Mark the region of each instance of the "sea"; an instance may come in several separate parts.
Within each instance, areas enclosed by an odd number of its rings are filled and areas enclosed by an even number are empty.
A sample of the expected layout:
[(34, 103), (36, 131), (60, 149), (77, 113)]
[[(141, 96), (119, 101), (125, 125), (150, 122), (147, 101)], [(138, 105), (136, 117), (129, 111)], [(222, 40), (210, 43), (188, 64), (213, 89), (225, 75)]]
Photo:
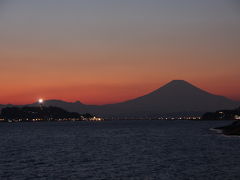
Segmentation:
[(227, 125), (232, 121), (195, 121), (173, 120), (121, 120), (117, 121), (91, 122), (62, 122), (0, 123), (0, 180), (29, 180), (33, 179), (46, 180), (134, 180), (240, 180), (240, 137), (234, 136), (225, 136), (209, 129), (216, 127)]

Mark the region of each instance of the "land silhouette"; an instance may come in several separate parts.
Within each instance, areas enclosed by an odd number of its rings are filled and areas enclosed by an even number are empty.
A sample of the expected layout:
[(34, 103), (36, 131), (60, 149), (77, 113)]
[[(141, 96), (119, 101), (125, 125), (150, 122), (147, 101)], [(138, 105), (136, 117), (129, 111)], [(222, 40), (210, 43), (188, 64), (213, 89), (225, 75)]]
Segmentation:
[(204, 114), (203, 115), (201, 119), (204, 120), (231, 120), (240, 119), (240, 107), (232, 110), (219, 110), (215, 112), (208, 112)]
[(231, 124), (223, 127), (218, 127), (214, 129), (220, 130), (223, 134), (228, 135), (235, 135), (240, 136), (240, 121), (238, 120), (239, 121), (235, 121)]
[[(233, 109), (240, 106), (240, 102), (234, 101), (225, 97), (213, 94), (203, 90), (193, 85), (186, 81), (182, 80), (174, 80), (154, 91), (150, 93), (140, 97), (120, 103), (103, 105), (88, 105), (84, 104), (79, 101), (73, 102), (67, 102), (60, 100), (46, 100), (44, 103), (45, 106), (53, 106), (62, 108), (72, 112), (77, 112), (82, 114), (87, 112), (91, 114), (95, 114), (102, 117), (141, 117), (174, 116), (200, 116), (206, 112), (216, 111), (220, 109)], [(38, 106), (38, 103), (34, 103), (29, 106)], [(6, 107), (6, 105), (1, 105), (0, 108)]]
[(4, 121), (9, 122), (22, 122), (43, 121), (74, 121), (89, 120), (93, 118), (94, 118), (94, 116), (90, 114), (86, 113), (85, 114), (81, 114), (74, 112), (69, 112), (61, 108), (57, 107), (51, 107), (53, 106), (48, 107), (44, 106), (34, 107), (25, 106), (23, 107), (6, 107), (2, 109), (0, 115), (1, 119), (4, 119)]

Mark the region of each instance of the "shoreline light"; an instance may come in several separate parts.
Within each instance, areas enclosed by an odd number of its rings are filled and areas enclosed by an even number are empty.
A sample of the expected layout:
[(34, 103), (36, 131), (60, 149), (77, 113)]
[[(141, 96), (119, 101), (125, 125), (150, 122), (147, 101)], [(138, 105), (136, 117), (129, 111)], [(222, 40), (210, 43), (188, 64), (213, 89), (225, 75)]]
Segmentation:
[(42, 104), (44, 101), (42, 98), (38, 100), (38, 103)]

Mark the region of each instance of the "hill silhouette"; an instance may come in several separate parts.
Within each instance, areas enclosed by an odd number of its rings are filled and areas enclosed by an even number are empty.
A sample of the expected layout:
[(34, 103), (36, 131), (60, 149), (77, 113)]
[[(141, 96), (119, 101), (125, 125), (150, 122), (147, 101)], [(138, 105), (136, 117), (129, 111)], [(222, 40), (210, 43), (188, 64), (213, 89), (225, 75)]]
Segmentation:
[[(74, 102), (67, 102), (59, 100), (47, 100), (45, 103), (46, 106), (55, 106), (63, 108), (67, 110), (81, 113), (85, 113), (87, 112), (106, 117), (139, 117), (164, 116), (195, 115), (200, 115), (206, 112), (213, 111), (220, 109), (232, 109), (238, 107), (240, 103), (232, 100), (225, 97), (212, 94), (201, 89), (193, 85), (186, 81), (182, 80), (174, 80), (154, 91), (150, 93), (140, 97), (120, 103), (97, 106), (98, 105), (85, 105), (78, 101)], [(36, 103), (31, 105), (38, 105)]]

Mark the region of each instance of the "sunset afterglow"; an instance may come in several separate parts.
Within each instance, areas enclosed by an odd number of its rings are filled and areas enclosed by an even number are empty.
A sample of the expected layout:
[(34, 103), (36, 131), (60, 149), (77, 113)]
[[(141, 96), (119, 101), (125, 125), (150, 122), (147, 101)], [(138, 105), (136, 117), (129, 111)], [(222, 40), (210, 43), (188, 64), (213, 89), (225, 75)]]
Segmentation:
[(0, 58), (1, 62), (0, 79), (1, 84), (0, 104), (22, 104), (35, 102), (38, 97), (43, 97), (47, 99), (59, 99), (67, 101), (80, 101), (87, 104), (105, 104), (124, 101), (146, 94), (160, 87), (173, 79), (184, 79), (212, 93), (226, 96), (235, 100), (240, 100), (239, 90), (240, 86), (239, 80), (240, 54), (239, 48), (240, 36), (240, 15), (239, 11), (240, 5), (237, 1), (214, 0), (210, 1), (185, 0), (181, 1), (143, 1), (134, 0), (128, 1), (104, 0), (82, 1), (68, 0), (51, 1), (45, 0), (38, 1), (22, 0), (0, 1)]

